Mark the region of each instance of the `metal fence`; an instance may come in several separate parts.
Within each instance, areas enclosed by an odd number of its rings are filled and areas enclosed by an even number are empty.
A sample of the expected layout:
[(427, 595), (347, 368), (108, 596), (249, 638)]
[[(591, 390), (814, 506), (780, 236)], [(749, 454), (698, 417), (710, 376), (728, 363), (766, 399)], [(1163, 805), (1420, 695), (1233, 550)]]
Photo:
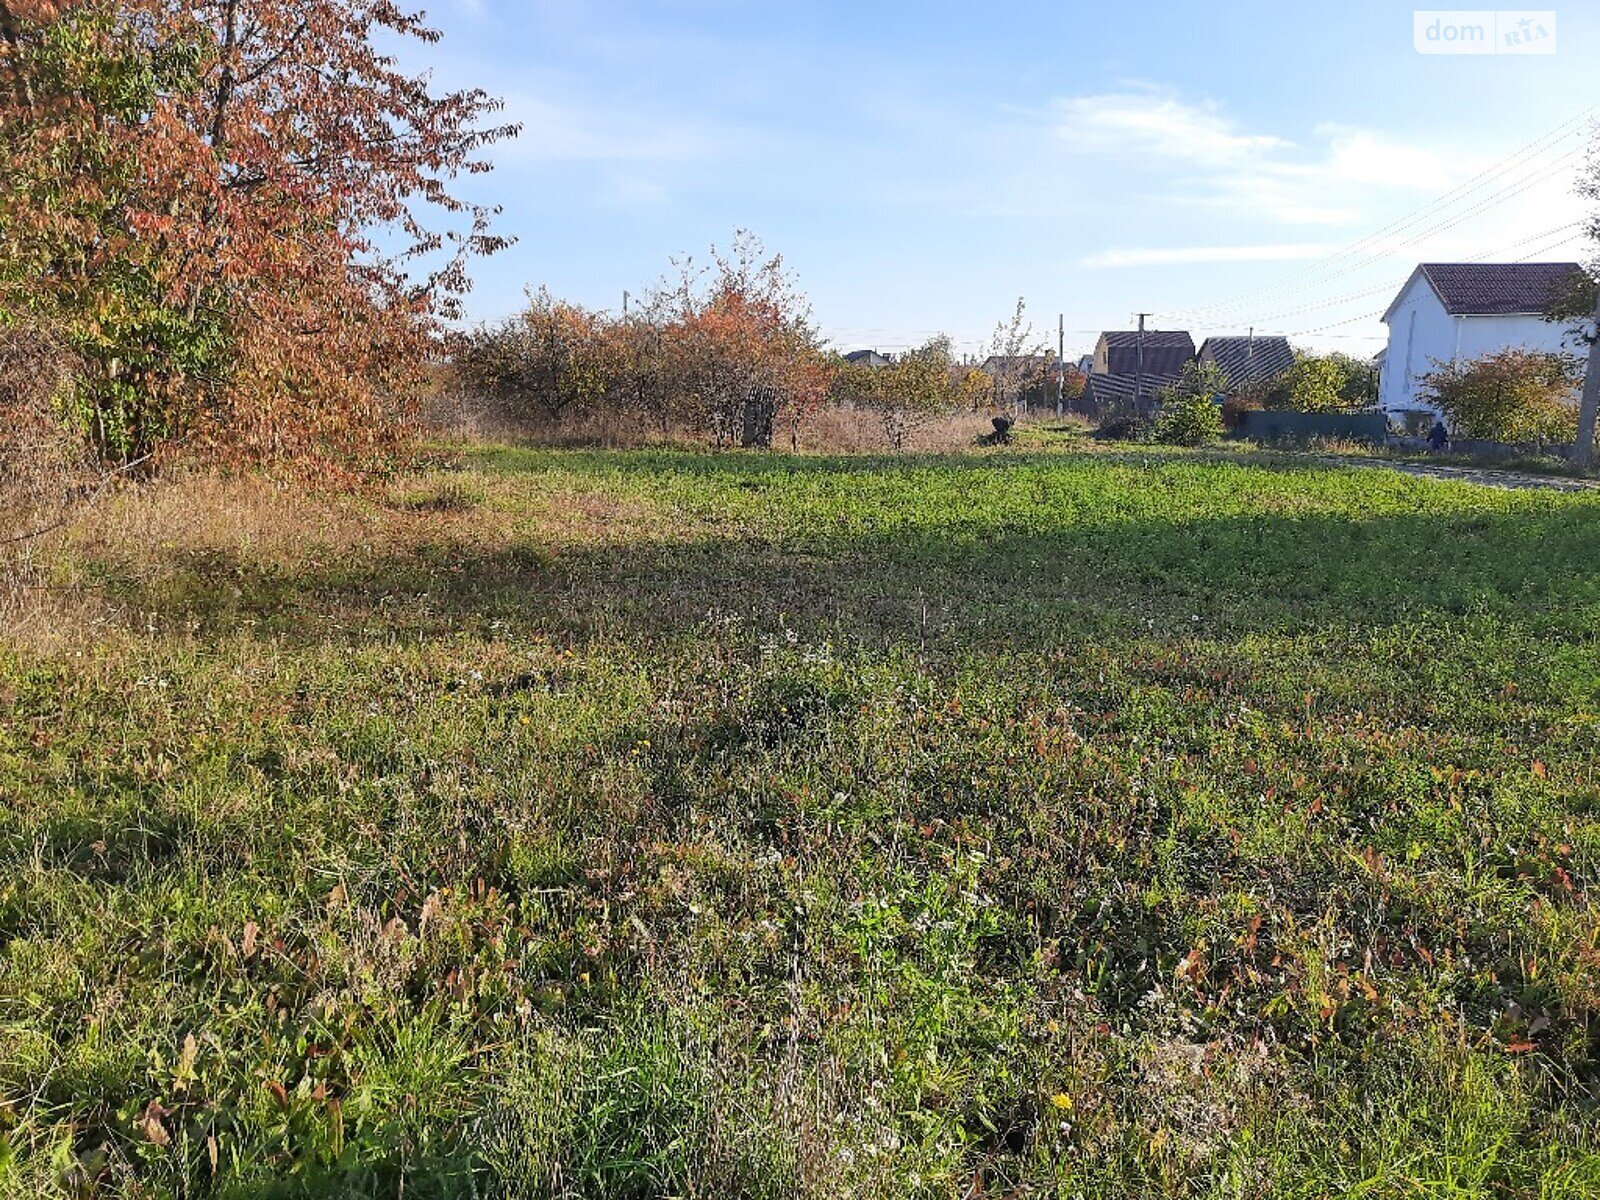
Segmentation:
[(1388, 433), (1387, 418), (1380, 412), (1342, 413), (1305, 413), (1277, 410), (1256, 410), (1244, 412), (1235, 431), (1235, 436), (1259, 442), (1305, 442), (1322, 439), (1384, 443)]

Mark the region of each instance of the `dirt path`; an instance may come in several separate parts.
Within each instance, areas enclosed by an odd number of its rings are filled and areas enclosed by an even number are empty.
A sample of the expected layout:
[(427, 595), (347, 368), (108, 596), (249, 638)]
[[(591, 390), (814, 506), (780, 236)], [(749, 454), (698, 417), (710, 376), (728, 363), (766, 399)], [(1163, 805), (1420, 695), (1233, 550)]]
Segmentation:
[(1579, 492), (1600, 490), (1600, 480), (1563, 477), (1477, 467), (1339, 456), (1318, 455), (1316, 460), (1332, 465), (1371, 469), (1383, 469), (1423, 477), (1464, 482), (1513, 490), (1547, 490), (1563, 492)]

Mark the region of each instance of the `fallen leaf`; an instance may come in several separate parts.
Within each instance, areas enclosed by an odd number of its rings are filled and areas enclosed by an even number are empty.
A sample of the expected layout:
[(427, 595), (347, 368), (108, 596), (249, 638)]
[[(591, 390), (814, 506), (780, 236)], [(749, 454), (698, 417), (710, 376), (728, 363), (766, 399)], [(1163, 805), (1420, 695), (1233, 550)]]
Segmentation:
[(151, 1100), (136, 1123), (137, 1128), (153, 1144), (164, 1147), (170, 1144), (170, 1137), (161, 1120), (169, 1112), (157, 1100)]

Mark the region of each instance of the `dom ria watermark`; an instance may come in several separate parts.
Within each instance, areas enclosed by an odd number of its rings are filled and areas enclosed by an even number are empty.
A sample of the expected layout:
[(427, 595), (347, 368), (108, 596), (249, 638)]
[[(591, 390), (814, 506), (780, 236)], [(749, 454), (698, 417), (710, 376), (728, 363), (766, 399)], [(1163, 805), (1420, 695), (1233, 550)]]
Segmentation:
[(1556, 15), (1555, 11), (1419, 10), (1414, 13), (1414, 42), (1416, 50), (1423, 54), (1554, 54), (1556, 50)]

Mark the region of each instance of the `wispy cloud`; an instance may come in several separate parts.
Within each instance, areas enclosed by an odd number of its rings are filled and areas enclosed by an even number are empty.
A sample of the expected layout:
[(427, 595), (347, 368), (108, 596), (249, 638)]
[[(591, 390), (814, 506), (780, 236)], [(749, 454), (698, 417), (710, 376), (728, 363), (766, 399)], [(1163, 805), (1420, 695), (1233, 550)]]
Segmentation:
[(1248, 161), (1291, 144), (1273, 135), (1245, 133), (1212, 103), (1189, 104), (1168, 93), (1152, 90), (1057, 99), (1053, 106), (1057, 138), (1074, 151), (1124, 158), (1152, 158), (1171, 161), (1226, 164)]
[(1360, 221), (1373, 191), (1434, 191), (1451, 186), (1473, 164), (1372, 131), (1344, 125), (1324, 124), (1314, 129), (1308, 145), (1269, 132), (1247, 128), (1211, 100), (1188, 100), (1164, 88), (1143, 87), (1132, 90), (1059, 99), (1050, 110), (1055, 139), (1074, 155), (1106, 164), (1143, 184), (1167, 180), (1175, 184), (1170, 193), (1178, 203), (1215, 207), (1281, 224), (1346, 225)]
[(1187, 264), (1289, 261), (1316, 259), (1330, 253), (1333, 247), (1320, 243), (1285, 243), (1255, 245), (1120, 249), (1103, 251), (1084, 258), (1079, 265), (1088, 268), (1111, 268)]
[(734, 140), (728, 129), (711, 129), (702, 122), (631, 108), (553, 100), (532, 91), (519, 91), (506, 96), (506, 119), (522, 124), (522, 134), (498, 155), (504, 160), (552, 162), (674, 163), (709, 159), (727, 153)]

